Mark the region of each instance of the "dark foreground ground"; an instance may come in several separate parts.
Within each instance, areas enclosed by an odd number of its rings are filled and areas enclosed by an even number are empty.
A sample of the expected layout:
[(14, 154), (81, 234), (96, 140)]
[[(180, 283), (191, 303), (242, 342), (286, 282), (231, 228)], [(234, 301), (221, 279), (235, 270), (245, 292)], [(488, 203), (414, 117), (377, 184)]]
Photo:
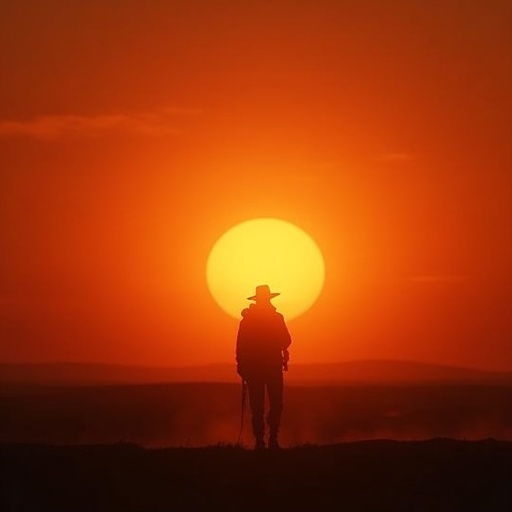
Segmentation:
[(1, 444), (1, 510), (5, 512), (24, 511), (65, 512), (150, 511), (287, 511), (300, 510), (323, 511), (480, 511), (512, 511), (512, 442), (492, 440), (472, 441), (434, 439), (423, 441), (398, 441), (378, 440), (326, 445), (306, 445), (282, 450), (277, 453), (262, 453), (227, 445), (196, 448), (147, 449), (131, 444), (65, 446), (22, 444)]

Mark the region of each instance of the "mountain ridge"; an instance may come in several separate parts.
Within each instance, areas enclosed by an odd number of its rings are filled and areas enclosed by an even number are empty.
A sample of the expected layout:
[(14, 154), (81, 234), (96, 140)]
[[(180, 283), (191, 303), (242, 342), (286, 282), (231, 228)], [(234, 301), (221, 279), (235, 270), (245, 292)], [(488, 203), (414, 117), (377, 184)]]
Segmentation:
[[(39, 363), (0, 363), (0, 384), (60, 384), (64, 385), (111, 384), (137, 384), (163, 382), (239, 382), (234, 363), (222, 362), (197, 365), (171, 366), (130, 365), (106, 363), (74, 362), (61, 362)], [(326, 363), (290, 364), (290, 369), (285, 375), (287, 382), (291, 384), (404, 383), (497, 383), (512, 384), (512, 371), (495, 371), (414, 361), (369, 359)]]

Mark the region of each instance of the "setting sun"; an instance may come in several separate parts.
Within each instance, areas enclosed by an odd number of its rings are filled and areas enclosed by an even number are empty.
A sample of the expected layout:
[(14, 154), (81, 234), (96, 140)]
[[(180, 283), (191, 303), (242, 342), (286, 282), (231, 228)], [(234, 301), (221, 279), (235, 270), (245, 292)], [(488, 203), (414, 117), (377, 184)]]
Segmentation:
[(309, 309), (317, 299), (322, 289), (324, 281), (324, 260), (321, 252), (314, 240), (305, 232), (295, 225), (282, 220), (270, 218), (259, 218), (240, 223), (227, 231), (221, 236), (210, 251), (206, 270), (209, 289), (219, 306), (230, 315), (238, 318), (248, 296), (253, 294), (255, 287), (260, 284), (269, 284), (272, 291), (282, 293), (273, 302), (287, 319), (297, 317)]

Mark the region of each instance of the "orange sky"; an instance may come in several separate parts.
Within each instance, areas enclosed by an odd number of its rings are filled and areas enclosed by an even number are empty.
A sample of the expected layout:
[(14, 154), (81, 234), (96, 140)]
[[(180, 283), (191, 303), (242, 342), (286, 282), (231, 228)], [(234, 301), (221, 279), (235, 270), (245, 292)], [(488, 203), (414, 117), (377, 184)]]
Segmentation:
[(206, 288), (205, 265), (210, 247), (224, 231), (240, 221), (262, 216), (278, 217), (295, 223), (315, 237), (324, 254), (326, 267), (325, 289), (312, 310), (288, 324), (293, 337), (291, 362), (377, 358), (406, 359), (497, 369), (512, 369), (512, 30), (512, 4), (508, 1), (321, 0), (195, 1), (124, 1), (6, 0), (0, 10), (0, 361), (96, 361), (149, 364), (190, 364), (232, 360), (237, 323), (217, 306)]

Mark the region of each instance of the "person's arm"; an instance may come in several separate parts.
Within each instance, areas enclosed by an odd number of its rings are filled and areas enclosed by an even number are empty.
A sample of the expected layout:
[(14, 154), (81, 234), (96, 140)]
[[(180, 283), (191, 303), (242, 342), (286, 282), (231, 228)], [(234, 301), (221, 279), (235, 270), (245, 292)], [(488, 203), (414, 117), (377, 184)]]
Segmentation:
[(291, 341), (291, 336), (284, 320), (284, 317), (281, 315), (279, 315), (280, 321), (280, 333), (281, 347), (283, 351), (287, 350), (291, 344), (292, 340)]
[(280, 315), (280, 336), (281, 344), (282, 362), (283, 360), (282, 367), (284, 371), (288, 371), (289, 353), (288, 349), (291, 344), (292, 340), (291, 341), (291, 336), (284, 320), (284, 316)]

